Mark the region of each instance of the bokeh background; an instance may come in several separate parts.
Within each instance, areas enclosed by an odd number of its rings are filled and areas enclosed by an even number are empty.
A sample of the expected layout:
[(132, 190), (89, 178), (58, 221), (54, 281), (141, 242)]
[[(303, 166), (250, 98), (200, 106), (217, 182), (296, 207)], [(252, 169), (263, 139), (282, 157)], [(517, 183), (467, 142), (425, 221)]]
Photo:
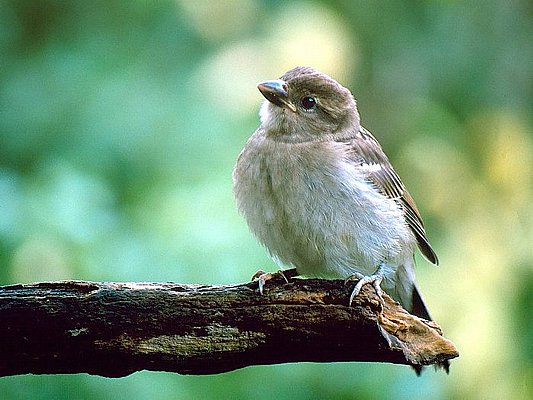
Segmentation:
[(70, 376), (25, 376), (0, 378), (0, 399), (314, 399), (451, 399), (533, 399), (533, 123), (533, 6), (528, 0), (446, 1), (294, 1), (228, 0), (97, 1), (7, 0), (0, 1), (0, 284), (65, 279), (124, 281), (167, 281), (220, 284), (246, 281), (258, 269), (277, 269), (254, 239), (233, 205), (231, 173), (237, 154), (259, 122), (257, 112), (262, 99), (254, 84), (278, 76), (295, 65), (314, 65), (349, 87), (358, 99), (363, 124), (377, 136), (422, 210), (429, 236), (442, 261), (438, 268), (419, 259), (417, 276), (433, 315), (461, 351), (448, 376), (429, 370), (419, 378), (406, 366), (355, 363), (282, 365), (248, 368), (226, 374), (200, 377), (142, 371), (121, 379), (107, 379), (83, 374)]

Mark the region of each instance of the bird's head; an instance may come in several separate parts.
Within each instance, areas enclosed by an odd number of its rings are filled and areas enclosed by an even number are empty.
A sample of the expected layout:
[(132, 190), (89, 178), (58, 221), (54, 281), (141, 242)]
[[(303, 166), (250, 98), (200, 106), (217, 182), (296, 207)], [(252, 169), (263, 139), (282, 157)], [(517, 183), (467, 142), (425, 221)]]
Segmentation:
[(313, 141), (345, 136), (355, 133), (359, 128), (359, 115), (356, 107), (356, 103), (350, 91), (328, 76), (310, 67), (295, 67), (276, 80), (265, 81), (258, 84), (258, 88), (266, 99), (262, 105), (260, 113), (262, 125), (267, 135), (283, 141), (296, 142)]

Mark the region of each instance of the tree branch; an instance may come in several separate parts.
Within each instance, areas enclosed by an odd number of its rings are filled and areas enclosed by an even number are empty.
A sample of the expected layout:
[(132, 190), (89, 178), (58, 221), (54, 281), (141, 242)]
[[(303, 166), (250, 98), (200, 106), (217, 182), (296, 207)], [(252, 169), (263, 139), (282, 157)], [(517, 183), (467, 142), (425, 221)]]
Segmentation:
[(366, 284), (350, 308), (347, 304), (352, 285), (345, 286), (342, 281), (310, 279), (291, 279), (289, 284), (277, 278), (268, 282), (263, 296), (258, 293), (257, 283), (223, 286), (188, 285), (171, 283), (98, 283), (78, 281), (47, 282), (0, 287), (0, 376), (23, 374), (87, 373), (112, 377), (124, 376), (143, 369), (176, 372), (183, 374), (214, 374), (254, 365), (309, 361), (317, 362), (356, 361), (388, 362), (418, 366), (438, 363), (459, 356), (453, 343), (442, 337), (437, 325), (410, 315), (385, 294), (383, 305), (371, 287)]

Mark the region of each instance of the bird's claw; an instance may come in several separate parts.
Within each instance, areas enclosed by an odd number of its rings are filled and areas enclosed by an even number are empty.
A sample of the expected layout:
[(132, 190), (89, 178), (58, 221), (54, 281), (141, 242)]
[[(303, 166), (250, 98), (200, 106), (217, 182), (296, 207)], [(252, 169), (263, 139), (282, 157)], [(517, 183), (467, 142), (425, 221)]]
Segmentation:
[(366, 284), (372, 284), (375, 290), (377, 295), (382, 302), (384, 301), (382, 295), (383, 292), (380, 286), (383, 279), (383, 276), (378, 269), (375, 274), (369, 276), (365, 276), (358, 273), (354, 274), (346, 279), (344, 283), (355, 278), (359, 279), (352, 292), (349, 299), (349, 306), (351, 306), (353, 301), (356, 296), (358, 296), (362, 288)]
[(353, 274), (347, 277), (344, 281), (344, 283), (345, 287), (350, 281), (355, 280), (360, 280), (364, 278), (366, 276), (362, 274), (357, 272), (354, 272)]
[(258, 283), (258, 288), (261, 295), (263, 295), (263, 290), (265, 285), (267, 281), (275, 278), (280, 276), (284, 279), (286, 283), (290, 283), (289, 282), (283, 271), (280, 270), (276, 272), (272, 273), (267, 272), (260, 270), (259, 269), (252, 277), (252, 281), (257, 279)]

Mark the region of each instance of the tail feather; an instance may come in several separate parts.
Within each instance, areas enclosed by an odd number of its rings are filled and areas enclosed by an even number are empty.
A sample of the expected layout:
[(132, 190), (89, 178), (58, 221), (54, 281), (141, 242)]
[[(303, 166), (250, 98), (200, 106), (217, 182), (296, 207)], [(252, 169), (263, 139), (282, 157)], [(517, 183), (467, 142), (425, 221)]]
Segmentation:
[[(397, 269), (393, 288), (388, 288), (391, 293), (387, 292), (409, 312), (414, 315), (425, 320), (432, 321), (429, 311), (415, 283), (414, 269), (412, 263), (406, 263)], [(449, 372), (450, 361), (446, 360), (435, 365), (435, 368), (443, 368), (448, 374)], [(413, 366), (418, 376), (424, 368), (421, 366)]]
[[(412, 314), (425, 320), (432, 321), (432, 319), (430, 315), (426, 305), (416, 285), (417, 284), (413, 284), (412, 295), (412, 308), (408, 311)], [(449, 375), (450, 360), (445, 360), (435, 365), (435, 369), (443, 369)], [(419, 376), (423, 370), (423, 366), (414, 366), (415, 371)]]
[(408, 310), (411, 314), (427, 320), (432, 320), (426, 305), (416, 285), (417, 284), (413, 284), (412, 295), (412, 299), (411, 303), (412, 305), (410, 310)]

